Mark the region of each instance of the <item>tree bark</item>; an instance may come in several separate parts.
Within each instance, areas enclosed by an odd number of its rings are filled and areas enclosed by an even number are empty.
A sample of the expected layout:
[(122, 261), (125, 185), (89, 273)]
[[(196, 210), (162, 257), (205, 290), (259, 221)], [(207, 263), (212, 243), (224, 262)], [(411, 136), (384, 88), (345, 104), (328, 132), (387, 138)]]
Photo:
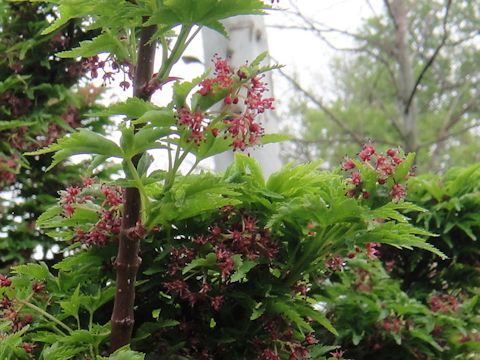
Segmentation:
[(417, 151), (418, 146), (416, 116), (416, 108), (415, 99), (410, 100), (414, 85), (414, 76), (412, 59), (408, 41), (408, 12), (407, 5), (405, 0), (393, 0), (390, 8), (392, 17), (395, 27), (395, 57), (398, 64), (398, 83), (399, 95), (398, 103), (399, 111), (403, 124), (403, 130), (405, 142), (404, 147), (405, 152)]
[[(139, 255), (140, 239), (132, 235), (132, 231), (136, 226), (140, 218), (141, 201), (139, 192), (137, 188), (126, 188), (124, 192), (123, 213), (118, 252), (115, 262), (116, 272), (116, 292), (111, 321), (112, 328), (110, 350), (112, 352), (125, 345), (130, 343), (134, 324), (134, 309), (136, 276), (141, 262)], [(155, 25), (141, 29), (137, 60), (133, 82), (133, 96), (146, 100), (150, 100), (150, 94), (145, 91), (145, 86), (152, 78), (156, 45), (154, 41), (148, 43), (156, 29)], [(138, 163), (139, 156), (133, 159), (135, 167)]]

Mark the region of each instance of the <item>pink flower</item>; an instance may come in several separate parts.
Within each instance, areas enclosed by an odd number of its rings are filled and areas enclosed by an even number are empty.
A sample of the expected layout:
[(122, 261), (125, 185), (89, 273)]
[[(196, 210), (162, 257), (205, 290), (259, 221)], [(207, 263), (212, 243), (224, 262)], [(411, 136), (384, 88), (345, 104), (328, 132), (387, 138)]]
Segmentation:
[(396, 184), (393, 185), (391, 190), (390, 193), (391, 198), (392, 196), (393, 201), (397, 202), (406, 197), (406, 189), (404, 185), (396, 183)]
[(373, 242), (370, 242), (365, 245), (367, 255), (370, 259), (374, 259), (377, 258), (378, 251), (377, 247), (381, 246), (377, 243)]
[(349, 170), (350, 170), (356, 167), (354, 161), (350, 159), (346, 159), (342, 165), (342, 169), (346, 171)]
[(351, 174), (351, 182), (355, 185), (359, 185), (361, 182), (362, 181), (360, 173), (356, 172), (355, 172)]
[(334, 352), (330, 352), (330, 355), (333, 355), (331, 356), (338, 360), (343, 359), (343, 354), (344, 356), (345, 351), (337, 350)]
[(365, 145), (362, 151), (358, 154), (359, 158), (363, 161), (370, 161), (372, 156), (374, 155), (376, 151), (375, 148), (370, 145)]

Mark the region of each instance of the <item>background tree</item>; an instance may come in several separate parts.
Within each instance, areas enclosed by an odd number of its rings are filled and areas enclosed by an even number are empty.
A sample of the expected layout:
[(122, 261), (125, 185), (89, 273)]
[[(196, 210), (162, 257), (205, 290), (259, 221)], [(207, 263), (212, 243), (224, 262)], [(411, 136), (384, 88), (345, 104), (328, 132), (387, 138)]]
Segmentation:
[[(445, 168), (452, 164), (467, 164), (478, 159), (478, 117), (480, 106), (478, 98), (478, 85), (480, 74), (477, 64), (480, 56), (478, 43), (479, 33), (479, 10), (474, 1), (426, 1), (386, 0), (381, 12), (366, 20), (356, 33), (330, 27), (311, 19), (292, 4), (294, 14), (299, 23), (292, 27), (315, 32), (322, 41), (339, 52), (334, 63), (335, 92), (333, 100), (327, 101), (318, 96), (318, 89), (308, 89), (289, 75), (284, 73), (296, 90), (303, 93), (305, 101), (293, 105), (303, 116), (303, 126), (300, 132), (300, 139), (294, 146), (294, 153), (316, 155), (335, 163), (346, 153), (350, 152), (361, 143), (370, 140), (386, 147), (401, 146), (408, 151), (418, 152), (417, 160), (423, 170)], [(354, 44), (347, 48), (337, 45), (332, 35), (347, 37)]]
[(13, 3), (1, 0), (0, 5), (0, 52), (5, 55), (0, 58), (0, 269), (13, 263), (30, 259), (36, 245), (42, 245), (44, 255), (56, 241), (35, 229), (35, 219), (56, 200), (57, 192), (68, 184), (77, 182), (84, 169), (82, 165), (65, 165), (48, 173), (43, 172), (51, 161), (51, 155), (24, 158), (21, 153), (49, 145), (59, 137), (84, 124), (99, 131), (105, 120), (98, 118), (83, 119), (86, 111), (99, 106), (94, 104), (101, 90), (92, 86), (80, 87), (79, 81), (86, 71), (80, 60), (59, 58), (53, 54), (76, 45), (80, 41), (91, 37), (92, 33), (83, 31), (72, 21), (61, 30), (53, 33), (46, 37), (39, 33), (48, 25), (47, 18), (57, 16), (50, 5), (39, 3)]

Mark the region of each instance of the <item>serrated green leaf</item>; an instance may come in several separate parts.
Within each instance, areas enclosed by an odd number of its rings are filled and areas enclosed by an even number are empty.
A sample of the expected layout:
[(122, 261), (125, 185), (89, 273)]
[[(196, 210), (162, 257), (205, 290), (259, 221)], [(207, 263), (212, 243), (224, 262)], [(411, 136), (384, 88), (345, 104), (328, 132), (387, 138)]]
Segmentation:
[(174, 186), (160, 201), (156, 201), (151, 203), (152, 208), (148, 222), (149, 226), (157, 224), (166, 224), (171, 221), (185, 219), (189, 218), (208, 211), (215, 210), (227, 205), (233, 205), (241, 203), (237, 198), (240, 194), (234, 190), (235, 184), (226, 184), (219, 182), (220, 179), (210, 174), (205, 174), (181, 178), (177, 180)]
[(405, 161), (398, 165), (393, 176), (397, 183), (400, 182), (404, 181), (408, 174), (414, 162), (416, 154), (414, 153), (409, 153), (406, 158)]
[(222, 30), (218, 26), (218, 21), (230, 17), (238, 15), (257, 14), (261, 14), (269, 7), (259, 0), (198, 0), (194, 1), (186, 0), (165, 0), (163, 6), (159, 6), (149, 19), (146, 25), (158, 25), (168, 30), (175, 25), (180, 24), (190, 25), (195, 24), (210, 27), (215, 31)]
[(115, 36), (110, 33), (104, 33), (92, 39), (80, 42), (80, 46), (71, 50), (57, 53), (56, 56), (63, 58), (71, 58), (82, 57), (86, 58), (103, 53), (109, 53), (115, 55), (119, 61), (131, 60), (126, 46)]
[(32, 121), (13, 120), (10, 120), (12, 121), (0, 121), (0, 131), (4, 131), (20, 127), (25, 126), (29, 126), (35, 123), (31, 122)]
[(230, 279), (230, 282), (236, 282), (242, 280), (246, 278), (246, 274), (258, 264), (254, 261), (247, 260), (243, 262), (237, 267), (236, 266), (236, 270)]
[(321, 311), (317, 310), (312, 307), (305, 305), (298, 304), (296, 307), (301, 310), (299, 310), (303, 316), (305, 316), (309, 317), (313, 319), (329, 331), (335, 336), (339, 336), (338, 332), (337, 331), (330, 322)]
[(195, 259), (184, 267), (181, 274), (185, 274), (198, 267), (211, 267), (215, 265), (216, 265), (217, 258), (215, 254), (216, 253), (208, 253), (205, 258), (199, 258)]
[(165, 148), (165, 145), (156, 142), (163, 138), (167, 137), (172, 134), (172, 132), (169, 127), (142, 127), (134, 136), (133, 147), (129, 155), (132, 156), (143, 152), (150, 149), (154, 149)]
[(41, 214), (37, 219), (36, 224), (40, 227), (47, 223), (53, 218), (57, 217), (59, 215), (63, 212), (63, 208), (60, 206), (56, 205), (51, 207)]
[(138, 352), (130, 350), (129, 345), (127, 345), (119, 349), (109, 356), (108, 360), (144, 360), (145, 356), (146, 355), (139, 352)]
[(74, 292), (69, 299), (69, 300), (64, 301), (60, 301), (59, 303), (65, 315), (69, 316), (78, 317), (78, 313), (80, 306), (80, 285), (78, 285), (75, 290)]
[(53, 161), (46, 171), (48, 171), (60, 162), (68, 158), (73, 155), (84, 154), (95, 154), (104, 155), (110, 157), (122, 157), (122, 150), (112, 141), (92, 131), (85, 129), (80, 129), (79, 131), (74, 133), (69, 136), (65, 136), (61, 138), (55, 143), (45, 148), (32, 152), (26, 153), (26, 155), (34, 156), (54, 152)]
[(151, 110), (147, 111), (141, 116), (137, 119), (132, 122), (135, 124), (143, 124), (148, 123), (157, 127), (167, 127), (171, 126), (175, 124), (175, 117), (174, 113), (171, 109), (165, 108), (157, 110)]
[(269, 307), (269, 311), (280, 315), (285, 317), (297, 325), (299, 329), (304, 331), (313, 332), (313, 328), (310, 325), (302, 316), (297, 310), (296, 306), (291, 306), (294, 304), (288, 304), (281, 301), (277, 301), (272, 303), (271, 303)]
[(93, 9), (94, 5), (93, 1), (85, 0), (79, 0), (81, 1), (73, 2), (71, 1), (67, 3), (60, 4), (57, 10), (60, 16), (59, 16), (52, 22), (50, 26), (43, 30), (41, 34), (44, 35), (54, 31), (58, 29), (72, 19), (81, 17), (90, 14)]
[(43, 262), (37, 263), (31, 263), (23, 265), (19, 265), (12, 268), (14, 273), (19, 274), (26, 275), (34, 279), (44, 281), (53, 278), (53, 276), (50, 272), (47, 265)]
[(136, 97), (132, 97), (123, 102), (122, 102), (111, 105), (106, 109), (100, 112), (88, 113), (87, 116), (103, 116), (124, 115), (130, 119), (136, 120), (140, 118), (148, 112), (153, 111), (157, 111), (162, 110), (150, 102), (141, 99)]

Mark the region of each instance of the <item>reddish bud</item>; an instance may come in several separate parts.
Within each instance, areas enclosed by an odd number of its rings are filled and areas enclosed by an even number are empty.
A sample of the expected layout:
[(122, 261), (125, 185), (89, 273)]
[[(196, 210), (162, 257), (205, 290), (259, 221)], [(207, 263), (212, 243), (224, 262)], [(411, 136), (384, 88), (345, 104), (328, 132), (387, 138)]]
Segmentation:
[(388, 149), (387, 152), (386, 152), (389, 157), (395, 157), (397, 153), (394, 149)]

